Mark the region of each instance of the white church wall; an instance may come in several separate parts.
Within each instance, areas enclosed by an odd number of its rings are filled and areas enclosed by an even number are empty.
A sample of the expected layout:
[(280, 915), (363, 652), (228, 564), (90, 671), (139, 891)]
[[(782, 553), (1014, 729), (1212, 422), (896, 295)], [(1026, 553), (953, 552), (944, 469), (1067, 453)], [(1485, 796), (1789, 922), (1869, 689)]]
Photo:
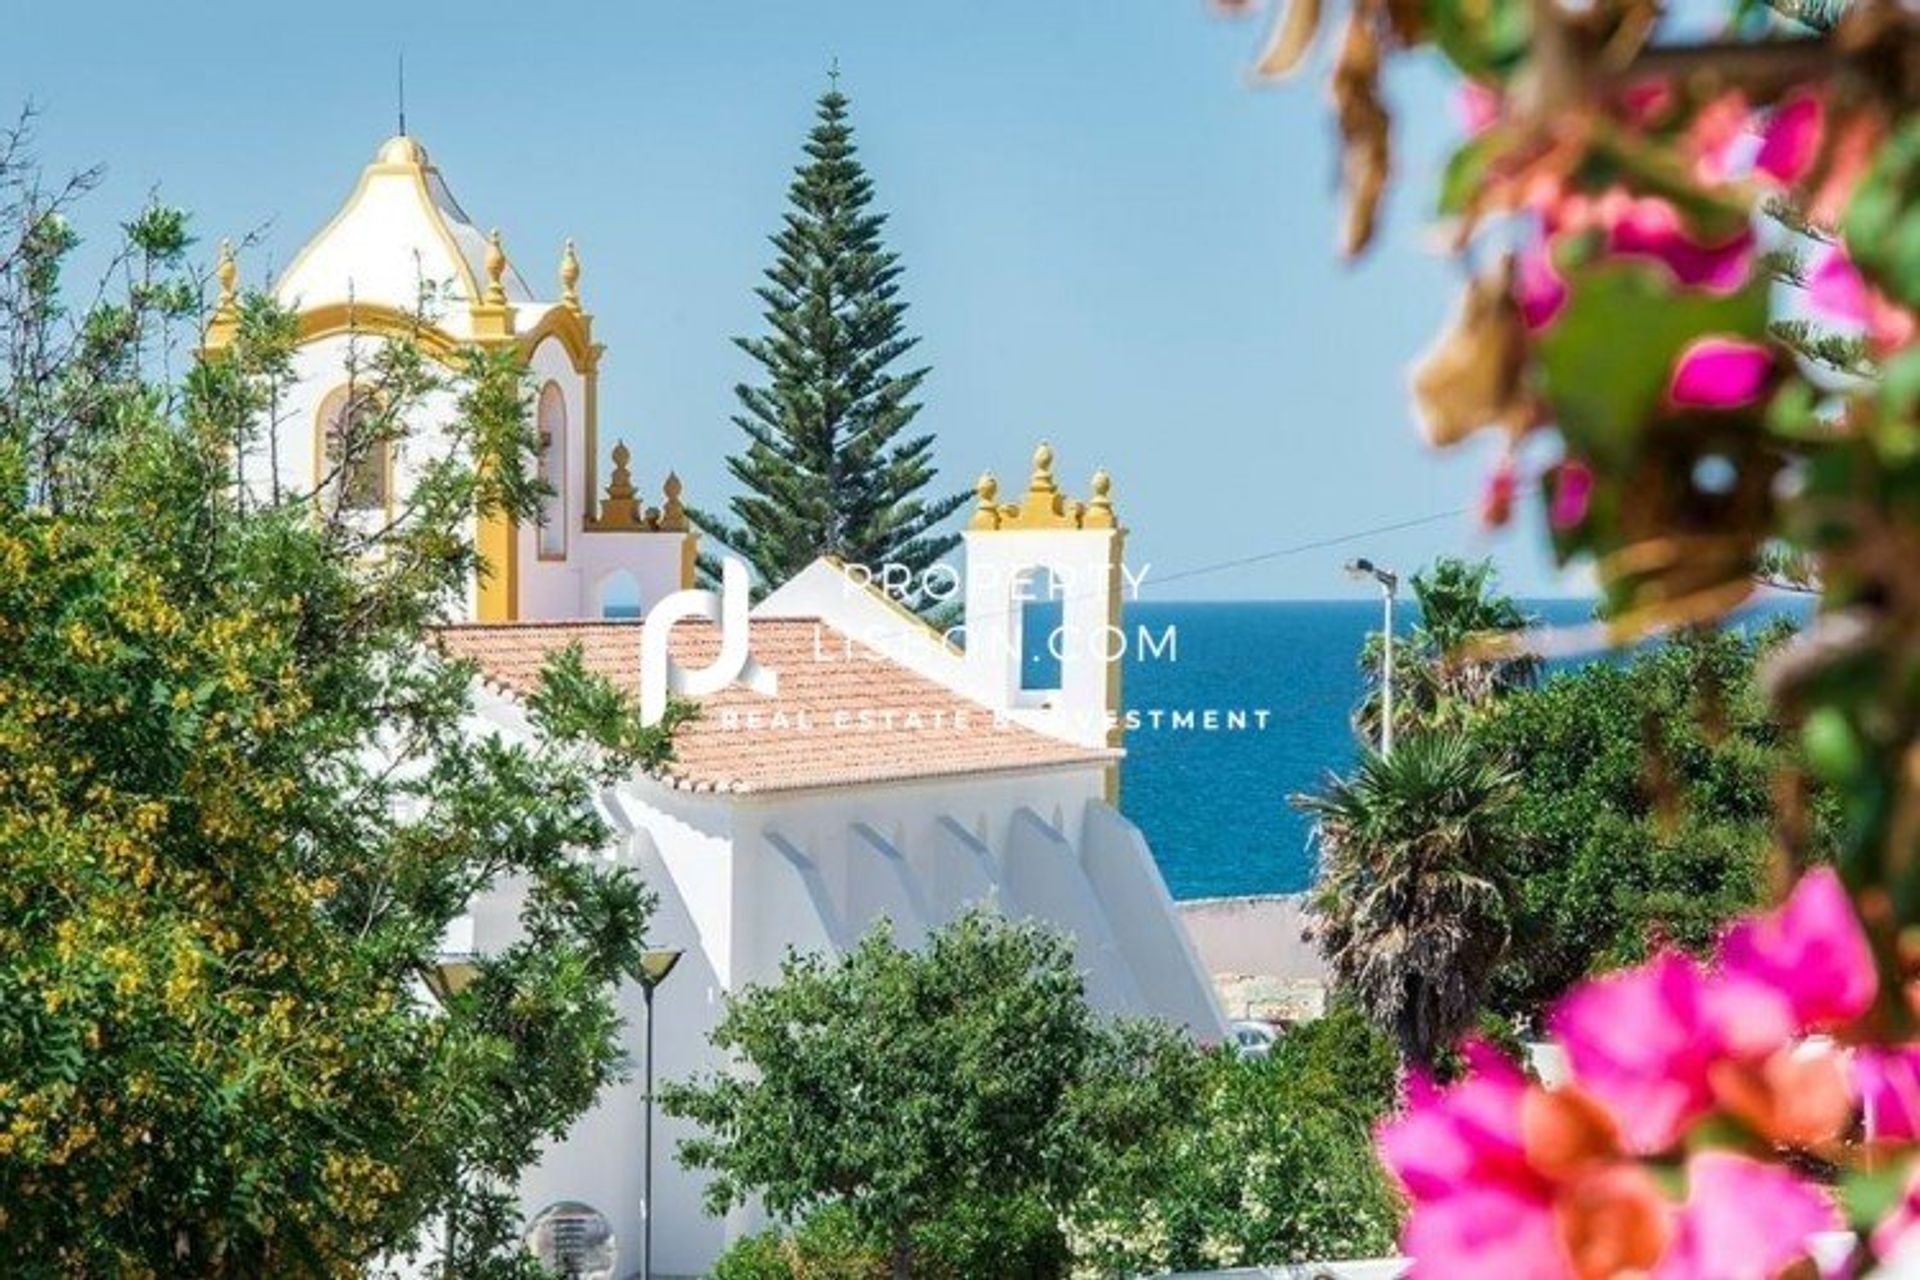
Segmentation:
[(1146, 1004), (1165, 1017), (1182, 1022), (1193, 1034), (1213, 1039), (1224, 1035), (1224, 1019), (1213, 986), (1183, 926), (1143, 832), (1111, 805), (1096, 801), (1085, 806), (1080, 838), (1080, 862), (1124, 951)]
[(680, 589), (686, 534), (674, 532), (601, 531), (587, 530), (579, 534), (575, 554), (582, 589), (576, 611), (561, 616), (598, 617), (603, 588), (621, 571), (631, 575), (637, 589), (639, 609), (644, 612), (664, 596)]
[[(1123, 585), (1115, 541), (1121, 535), (1116, 530), (1032, 529), (1024, 530), (970, 530), (965, 533), (965, 659), (970, 693), (1015, 721), (1044, 732), (1092, 747), (1108, 745), (1109, 675), (1119, 657), (1110, 646), (1116, 642), (1109, 630)], [(1023, 609), (1040, 604), (1039, 594), (1049, 582), (1056, 589), (1061, 606), (1059, 630), (1059, 688), (1046, 692), (1021, 688), (1024, 660)], [(1041, 587), (1023, 586), (1029, 575)]]
[[(726, 1065), (707, 1040), (729, 992), (776, 976), (787, 949), (840, 951), (883, 915), (906, 945), (975, 902), (1070, 930), (1096, 1004), (1111, 1011), (1169, 1016), (1215, 1037), (1223, 1031), (1191, 954), (1170, 931), (1179, 929), (1144, 840), (1102, 801), (1103, 770), (1084, 766), (769, 795), (685, 792), (646, 778), (624, 783), (603, 795), (603, 810), (619, 836), (607, 855), (635, 869), (659, 897), (648, 940), (686, 953), (657, 995), (656, 1078), (681, 1078)], [(529, 1215), (560, 1199), (579, 1199), (608, 1215), (622, 1242), (623, 1269), (637, 1263), (643, 1088), (637, 1077), (608, 1091), (591, 1113), (545, 1153), (520, 1190)], [(655, 1116), (655, 1260), (661, 1276), (697, 1276), (733, 1237), (763, 1225), (763, 1215), (751, 1207), (715, 1221), (700, 1207), (704, 1178), (679, 1168), (671, 1153), (687, 1128)], [(472, 909), (476, 947), (490, 949), (517, 935), (517, 887), (508, 885)], [(523, 734), (531, 730), (518, 703), (485, 690), (478, 698), (476, 728)], [(627, 1053), (640, 1066), (644, 1027), (637, 990), (622, 995)]]

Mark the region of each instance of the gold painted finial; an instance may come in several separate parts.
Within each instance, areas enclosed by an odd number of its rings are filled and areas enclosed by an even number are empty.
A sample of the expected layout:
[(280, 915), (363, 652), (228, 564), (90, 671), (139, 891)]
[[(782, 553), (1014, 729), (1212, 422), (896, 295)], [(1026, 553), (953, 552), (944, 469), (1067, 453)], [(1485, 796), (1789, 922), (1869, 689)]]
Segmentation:
[(570, 309), (577, 312), (582, 308), (578, 287), (581, 269), (574, 242), (570, 237), (565, 242), (559, 270), (559, 277), (562, 287), (562, 302)]
[(1052, 473), (1054, 454), (1049, 443), (1042, 441), (1036, 449), (1033, 456), (1033, 468), (1029, 483), (1029, 491), (1037, 493), (1057, 493), (1057, 486)]
[(216, 273), (220, 287), (219, 310), (230, 311), (237, 303), (238, 268), (230, 240), (223, 239), (220, 244)]
[(1117, 526), (1110, 495), (1111, 478), (1105, 467), (1095, 469), (1091, 481), (1092, 496), (1086, 507), (1082, 517), (1082, 528), (1112, 528)]
[(971, 519), (969, 527), (976, 529), (995, 529), (999, 526), (998, 481), (991, 471), (983, 472), (976, 483), (975, 490), (978, 500), (978, 508)]
[(600, 527), (614, 529), (644, 529), (644, 511), (637, 502), (630, 470), (631, 453), (624, 441), (617, 441), (612, 451), (613, 471), (601, 506)]
[(1015, 502), (999, 502), (999, 487), (992, 473), (984, 473), (974, 487), (979, 502), (967, 528), (978, 531), (1096, 530), (1123, 533), (1111, 499), (1112, 480), (1105, 468), (1097, 468), (1091, 478), (1091, 497), (1083, 502), (1062, 492), (1054, 474), (1055, 455), (1051, 445), (1043, 440), (1032, 454), (1032, 470), (1026, 491)]
[(676, 472), (670, 471), (663, 485), (664, 502), (659, 511), (656, 527), (663, 531), (684, 532), (687, 527), (686, 511), (681, 499), (683, 484)]
[(489, 236), (484, 264), (488, 280), (485, 295), (485, 303), (490, 306), (504, 306), (507, 300), (503, 283), (507, 261), (500, 230), (494, 229)]

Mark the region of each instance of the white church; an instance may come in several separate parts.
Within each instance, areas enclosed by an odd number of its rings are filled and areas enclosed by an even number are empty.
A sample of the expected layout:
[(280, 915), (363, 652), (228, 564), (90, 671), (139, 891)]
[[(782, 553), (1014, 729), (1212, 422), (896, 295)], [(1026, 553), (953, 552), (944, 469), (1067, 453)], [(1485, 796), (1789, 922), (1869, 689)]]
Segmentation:
[[(772, 591), (750, 613), (748, 653), (770, 678), (704, 696), (664, 772), (630, 777), (600, 797), (616, 839), (598, 856), (633, 867), (660, 897), (650, 941), (685, 954), (656, 996), (656, 1074), (673, 1079), (719, 1064), (706, 1038), (729, 991), (771, 978), (788, 949), (840, 951), (883, 916), (906, 943), (975, 902), (1069, 932), (1093, 999), (1109, 1012), (1161, 1016), (1211, 1040), (1225, 1037), (1222, 1015), (1140, 831), (1114, 807), (1119, 758), (1120, 663), (1103, 640), (1121, 614), (1124, 535), (1101, 472), (1083, 502), (1064, 494), (1043, 444), (1020, 491), (1006, 496), (988, 474), (964, 536), (965, 646), (933, 632), (849, 567), (823, 558)], [(315, 485), (328, 471), (329, 440), (353, 410), (348, 351), (372, 338), (405, 337), (443, 361), (474, 345), (516, 352), (534, 388), (542, 472), (553, 492), (536, 527), (495, 520), (474, 531), (487, 568), (470, 587), (466, 618), (444, 628), (443, 644), (481, 670), (473, 731), (514, 737), (533, 733), (522, 702), (549, 650), (579, 641), (592, 668), (637, 688), (644, 623), (605, 617), (610, 596), (651, 604), (693, 585), (696, 545), (676, 479), (660, 462), (668, 437), (637, 441), (643, 465), (619, 442), (604, 469), (597, 391), (600, 358), (572, 244), (559, 251), (555, 299), (544, 301), (508, 258), (501, 239), (468, 219), (419, 141), (402, 135), (382, 144), (338, 212), (277, 279), (274, 292), (298, 317), (297, 381), (271, 451), (294, 484)], [(621, 1278), (638, 1272), (643, 1214), (643, 1085), (635, 1074), (552, 1148), (519, 1190), (529, 1221), (556, 1204), (588, 1205), (612, 1224)], [(763, 1225), (749, 1210), (719, 1221), (702, 1213), (700, 1176), (679, 1169), (671, 1152), (684, 1130), (660, 1119), (654, 1133), (653, 1274), (697, 1277), (733, 1237)], [(443, 395), (408, 443), (340, 478), (350, 505), (377, 514), (403, 502), (421, 456), (455, 408)], [(1035, 689), (1024, 675), (1022, 611), (1036, 574), (1063, 587), (1057, 688)], [(518, 912), (509, 886), (475, 904), (450, 948), (482, 954), (510, 940)], [(680, 667), (697, 670), (720, 649), (718, 627), (698, 618), (673, 627), (670, 648)], [(239, 264), (222, 252), (221, 299), (203, 342), (214, 353), (234, 339)], [(645, 1014), (637, 986), (624, 995), (631, 1058), (642, 1062)], [(416, 322), (424, 284), (440, 300), (429, 325)]]

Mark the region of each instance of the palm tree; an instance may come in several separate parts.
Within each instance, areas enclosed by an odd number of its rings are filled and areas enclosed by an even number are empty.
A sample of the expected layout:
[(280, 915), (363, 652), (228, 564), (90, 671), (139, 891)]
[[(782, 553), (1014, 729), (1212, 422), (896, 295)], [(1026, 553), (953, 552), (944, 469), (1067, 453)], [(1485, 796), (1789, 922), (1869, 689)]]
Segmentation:
[[(1497, 590), (1497, 577), (1490, 561), (1442, 557), (1410, 579), (1420, 621), (1396, 650), (1395, 697), (1395, 736), (1404, 740), (1420, 730), (1460, 724), (1506, 692), (1537, 682), (1542, 664), (1536, 655), (1519, 652), (1488, 652), (1488, 643), (1527, 629), (1535, 621), (1513, 598)], [(1359, 659), (1369, 685), (1354, 715), (1355, 730), (1367, 742), (1379, 740), (1381, 701), (1379, 683), (1381, 637), (1377, 633), (1368, 636)]]
[(1425, 733), (1406, 739), (1389, 758), (1369, 753), (1350, 777), (1331, 776), (1322, 793), (1294, 797), (1293, 803), (1312, 818), (1321, 863), (1313, 904), (1320, 918), (1319, 942), (1339, 985), (1399, 1047), (1406, 1063), (1429, 1070), (1478, 1015), (1487, 983), (1508, 942), (1508, 816), (1516, 779), (1462, 733)]

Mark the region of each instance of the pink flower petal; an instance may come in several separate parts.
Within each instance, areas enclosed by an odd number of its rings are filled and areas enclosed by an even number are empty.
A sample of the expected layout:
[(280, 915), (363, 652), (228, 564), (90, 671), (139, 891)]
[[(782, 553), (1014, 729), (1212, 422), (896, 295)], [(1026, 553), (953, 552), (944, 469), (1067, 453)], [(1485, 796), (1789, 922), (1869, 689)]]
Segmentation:
[(1510, 521), (1517, 486), (1516, 469), (1511, 455), (1502, 458), (1486, 478), (1480, 498), (1479, 517), (1484, 527), (1500, 528)]
[(1687, 130), (1687, 141), (1695, 157), (1695, 174), (1703, 183), (1717, 183), (1726, 180), (1733, 172), (1737, 152), (1748, 136), (1751, 108), (1744, 91), (1734, 90), (1720, 95), (1699, 110)]
[(1726, 1151), (1706, 1151), (1691, 1158), (1687, 1166), (1689, 1193), (1681, 1212), (1675, 1241), (1654, 1272), (1654, 1280), (1771, 1280), (1785, 1264), (1805, 1254), (1809, 1236), (1835, 1226), (1838, 1217), (1832, 1201), (1785, 1168)]
[(1630, 1150), (1655, 1153), (1672, 1145), (1690, 1123), (1711, 1108), (1713, 1097), (1708, 1077), (1719, 1037), (1703, 1006), (1706, 977), (1690, 957), (1666, 952), (1646, 964), (1585, 982), (1563, 999), (1550, 1018), (1555, 1037), (1565, 1049), (1573, 1078), (1615, 1115)]
[(1786, 999), (1804, 1031), (1849, 1022), (1870, 1008), (1879, 985), (1874, 959), (1847, 893), (1833, 869), (1821, 866), (1806, 873), (1780, 908), (1735, 924), (1722, 941), (1719, 959), (1726, 974), (1771, 988)]
[(1480, 81), (1469, 79), (1463, 81), (1454, 96), (1454, 109), (1468, 135), (1478, 135), (1493, 125), (1498, 120), (1503, 98), (1498, 90)]
[(1910, 1141), (1920, 1137), (1920, 1045), (1909, 1044), (1889, 1047), (1862, 1047), (1854, 1052), (1852, 1064), (1852, 1080), (1862, 1106), (1869, 1141), (1895, 1140)]
[(1823, 255), (1808, 279), (1808, 299), (1810, 304), (1827, 318), (1844, 323), (1865, 326), (1869, 317), (1869, 294), (1867, 285), (1842, 247), (1834, 246)]
[(1822, 102), (1816, 94), (1797, 90), (1780, 103), (1773, 111), (1763, 132), (1761, 145), (1754, 162), (1755, 169), (1785, 184), (1795, 183), (1809, 170), (1818, 152), (1824, 116)]
[(1420, 1076), (1410, 1080), (1408, 1112), (1382, 1126), (1377, 1141), (1383, 1160), (1399, 1179), (1411, 1203), (1402, 1241), (1404, 1251), (1416, 1259), (1413, 1276), (1441, 1280), (1472, 1274), (1496, 1274), (1530, 1280), (1572, 1280), (1557, 1244), (1550, 1183), (1527, 1164), (1521, 1131), (1521, 1107), (1529, 1085), (1517, 1068), (1483, 1044), (1466, 1047), (1471, 1072), (1462, 1082), (1442, 1091)]
[(1409, 1107), (1404, 1115), (1382, 1126), (1377, 1142), (1383, 1159), (1416, 1201), (1442, 1198), (1466, 1186), (1485, 1181), (1510, 1181), (1531, 1186), (1538, 1181), (1527, 1168), (1521, 1134), (1521, 1101), (1528, 1085), (1523, 1074), (1498, 1055), (1477, 1061), (1475, 1071), (1460, 1083), (1443, 1091), (1418, 1076), (1409, 1083)]
[(1583, 463), (1571, 459), (1562, 462), (1555, 471), (1549, 516), (1551, 526), (1558, 530), (1569, 530), (1584, 522), (1590, 503), (1593, 485), (1593, 472)]
[(1681, 285), (1725, 292), (1744, 284), (1751, 268), (1755, 239), (1750, 225), (1719, 244), (1700, 241), (1690, 234), (1673, 205), (1656, 197), (1603, 203), (1600, 210), (1608, 230), (1608, 251), (1616, 255), (1649, 258), (1665, 265)]
[(1708, 336), (1696, 340), (1683, 351), (1676, 362), (1667, 393), (1671, 403), (1680, 407), (1728, 409), (1749, 405), (1760, 397), (1772, 368), (1773, 356), (1767, 346), (1737, 338)]
[(1415, 1204), (1402, 1230), (1401, 1249), (1412, 1261), (1408, 1280), (1461, 1280), (1465, 1277), (1498, 1277), (1502, 1280), (1576, 1280), (1559, 1239), (1551, 1202), (1545, 1197), (1497, 1185), (1473, 1188), (1438, 1204)]
[(1547, 243), (1542, 239), (1530, 245), (1517, 255), (1514, 266), (1513, 291), (1524, 324), (1530, 332), (1536, 332), (1550, 324), (1564, 305), (1568, 296), (1568, 287), (1555, 269)]

